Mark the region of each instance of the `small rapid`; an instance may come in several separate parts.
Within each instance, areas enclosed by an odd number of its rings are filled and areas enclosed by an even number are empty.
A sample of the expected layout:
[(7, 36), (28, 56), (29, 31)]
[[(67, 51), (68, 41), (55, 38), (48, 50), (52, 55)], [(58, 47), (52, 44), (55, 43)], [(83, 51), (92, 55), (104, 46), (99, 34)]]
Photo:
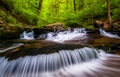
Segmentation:
[(76, 28), (72, 30), (62, 31), (56, 33), (52, 32), (48, 33), (47, 36), (46, 40), (58, 42), (62, 43), (62, 42), (75, 39), (83, 39), (87, 38), (86, 34), (87, 34), (85, 30), (85, 28)]
[(105, 30), (100, 29), (100, 34), (104, 36), (110, 37), (111, 38), (115, 38), (120, 39), (120, 37), (118, 35), (109, 33), (110, 32), (106, 32)]
[(34, 39), (34, 31), (29, 32), (25, 31), (21, 34), (20, 35), (20, 39), (23, 39), (30, 40)]

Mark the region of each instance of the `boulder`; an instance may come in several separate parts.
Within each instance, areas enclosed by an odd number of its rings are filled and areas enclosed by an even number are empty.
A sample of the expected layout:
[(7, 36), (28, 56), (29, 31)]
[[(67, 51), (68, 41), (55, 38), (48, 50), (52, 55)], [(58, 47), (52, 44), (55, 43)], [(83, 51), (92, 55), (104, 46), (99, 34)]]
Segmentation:
[(97, 20), (96, 20), (94, 24), (94, 28), (103, 28), (104, 24), (104, 22)]
[(100, 28), (109, 29), (110, 27), (108, 23), (108, 21), (103, 21), (105, 22), (98, 20), (96, 20), (94, 24), (94, 28)]
[(47, 25), (46, 28), (51, 29), (55, 30), (53, 31), (64, 29), (65, 25), (64, 27), (64, 23), (59, 22), (55, 22), (57, 23), (49, 24)]

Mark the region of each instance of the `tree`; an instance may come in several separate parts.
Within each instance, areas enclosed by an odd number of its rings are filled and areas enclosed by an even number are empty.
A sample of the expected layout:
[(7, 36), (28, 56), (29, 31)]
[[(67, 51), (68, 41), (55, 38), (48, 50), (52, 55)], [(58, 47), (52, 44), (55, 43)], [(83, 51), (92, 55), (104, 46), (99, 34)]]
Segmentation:
[(42, 4), (43, 0), (39, 0), (38, 6), (37, 9), (37, 14), (35, 15), (37, 15), (34, 21), (36, 26), (37, 25), (38, 25), (39, 18), (41, 9), (42, 9)]
[(43, 0), (39, 0), (38, 9), (38, 13), (40, 13), (42, 6), (42, 4)]
[(111, 13), (110, 8), (110, 0), (107, 0), (107, 8), (108, 20), (108, 24), (110, 27), (110, 28), (114, 27), (111, 25), (113, 25), (111, 15), (110, 11)]
[(74, 5), (74, 11), (76, 11), (76, 0), (73, 0), (74, 2), (73, 1)]

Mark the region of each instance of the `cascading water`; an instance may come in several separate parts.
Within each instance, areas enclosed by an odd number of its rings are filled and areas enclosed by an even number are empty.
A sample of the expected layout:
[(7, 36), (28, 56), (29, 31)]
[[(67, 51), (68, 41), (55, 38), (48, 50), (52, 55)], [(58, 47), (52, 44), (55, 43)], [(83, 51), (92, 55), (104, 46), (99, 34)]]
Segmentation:
[(23, 39), (30, 40), (34, 39), (34, 32), (32, 31), (27, 33), (27, 31), (25, 31), (20, 35), (20, 39)]
[(35, 56), (31, 56), (21, 57), (15, 60), (10, 60), (10, 62), (7, 58), (3, 57), (0, 57), (0, 77), (40, 77), (39, 75), (44, 72), (49, 72), (54, 71), (52, 72), (59, 70), (60, 68), (64, 68), (69, 66), (73, 66), (72, 65), (81, 63), (92, 60), (93, 59), (99, 58), (99, 54), (96, 49), (89, 48), (85, 47), (86, 48), (71, 50), (62, 50), (57, 53), (47, 54), (43, 54)]
[(101, 35), (113, 38), (117, 38), (120, 39), (120, 37), (117, 35), (112, 34), (107, 32), (104, 30), (100, 29), (100, 33)]
[(86, 33), (85, 28), (79, 28), (81, 29), (76, 28), (76, 29), (64, 31), (61, 31), (56, 33), (52, 32), (48, 33), (46, 37), (47, 37), (46, 40), (48, 40), (62, 43), (63, 42), (68, 40), (79, 39), (83, 39), (87, 38), (86, 35)]
[(102, 50), (97, 50), (93, 48), (83, 47), (85, 48), (70, 50), (62, 50), (57, 53), (45, 54), (43, 54), (35, 56), (31, 56), (21, 57), (17, 59), (12, 60), (8, 60), (8, 58), (2, 57), (0, 57), (0, 77), (119, 77), (120, 75), (120, 56), (116, 55), (108, 54), (106, 53)]
[[(105, 53), (103, 50), (97, 50), (93, 48), (91, 48), (85, 47), (85, 48), (70, 50), (61, 50), (58, 52), (56, 51), (55, 53), (47, 54), (41, 54), (32, 56), (28, 56), (22, 57), (22, 56), (16, 59), (9, 59), (9, 56), (6, 56), (6, 55), (2, 57), (1, 55), (0, 60), (0, 77), (119, 77), (120, 75), (120, 56), (116, 55), (113, 55)], [(78, 38), (83, 39), (87, 38), (85, 29), (84, 28), (82, 29), (76, 29), (64, 31), (59, 32), (55, 33), (48, 33), (46, 36), (42, 35), (42, 37), (45, 37), (47, 41), (48, 40), (55, 41), (60, 43), (65, 41), (74, 39)], [(34, 39), (34, 32), (26, 33), (28, 32), (23, 32), (23, 35), (21, 35), (21, 39)], [(27, 51), (25, 51), (29, 53), (31, 52)], [(46, 52), (42, 51), (40, 51), (44, 53)], [(37, 52), (33, 52), (31, 53), (35, 53)], [(50, 50), (49, 48), (48, 50)]]
[(110, 55), (106, 54), (106, 56), (104, 53), (104, 56), (102, 56), (98, 59), (90, 61), (91, 62), (85, 62), (81, 64), (77, 64), (72, 66), (67, 67), (63, 69), (61, 69), (55, 72), (47, 72), (47, 73), (45, 72), (38, 76), (43, 77), (119, 77), (120, 75), (120, 56), (116, 55)]

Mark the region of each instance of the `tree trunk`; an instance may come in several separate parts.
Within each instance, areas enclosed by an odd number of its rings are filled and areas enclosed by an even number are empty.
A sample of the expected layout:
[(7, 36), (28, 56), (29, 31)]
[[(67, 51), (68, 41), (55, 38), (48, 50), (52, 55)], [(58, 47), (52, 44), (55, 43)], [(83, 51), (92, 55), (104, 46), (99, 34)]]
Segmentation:
[(76, 0), (74, 0), (74, 11), (76, 11)]
[(43, 0), (39, 0), (38, 11), (38, 13), (40, 13), (42, 6), (42, 4)]
[(113, 27), (112, 18), (111, 19), (110, 7), (110, 0), (107, 0), (107, 7), (108, 19), (108, 24), (110, 27), (111, 29)]
[(42, 9), (42, 4), (43, 0), (39, 0), (39, 4), (38, 4), (36, 17), (34, 20), (34, 24), (37, 25), (38, 25), (39, 18), (41, 9)]

